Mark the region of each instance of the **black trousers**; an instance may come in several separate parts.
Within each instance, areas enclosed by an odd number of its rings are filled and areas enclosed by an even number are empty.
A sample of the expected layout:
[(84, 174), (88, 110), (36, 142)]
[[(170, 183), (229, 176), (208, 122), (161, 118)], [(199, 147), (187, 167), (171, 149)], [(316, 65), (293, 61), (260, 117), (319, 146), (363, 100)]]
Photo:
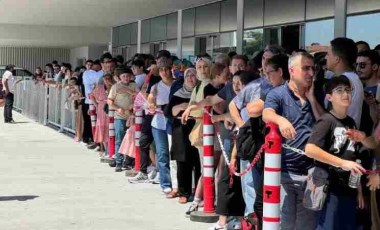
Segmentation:
[(188, 152), (187, 152), (186, 161), (178, 161), (177, 159), (177, 171), (178, 189), (180, 196), (182, 196), (188, 198), (192, 195), (193, 170), (194, 172), (194, 183), (197, 184), (199, 179), (201, 175), (201, 168), (199, 155), (197, 149), (193, 147), (185, 151), (190, 151)]
[(233, 176), (233, 183), (234, 184), (230, 185), (230, 178), (229, 169), (226, 163), (223, 167), (218, 185), (218, 191), (217, 202), (216, 213), (220, 215), (229, 216), (244, 216), (245, 204), (242, 193), (240, 177)]
[(92, 141), (93, 140), (92, 127), (91, 122), (91, 118), (88, 114), (89, 106), (89, 104), (85, 104), (83, 99), (82, 104), (82, 111), (84, 123), (83, 136), (83, 142), (88, 143)]
[(7, 93), (9, 94), (5, 95), (4, 116), (4, 120), (5, 122), (9, 122), (13, 120), (12, 112), (14, 100), (14, 94), (12, 93)]
[(151, 124), (153, 117), (153, 115), (145, 115), (143, 118), (141, 132), (141, 136), (139, 141), (140, 147), (139, 146), (140, 152), (140, 171), (143, 173), (147, 173), (147, 169), (149, 165), (150, 160), (149, 157), (150, 146), (153, 142), (154, 141), (153, 137)]

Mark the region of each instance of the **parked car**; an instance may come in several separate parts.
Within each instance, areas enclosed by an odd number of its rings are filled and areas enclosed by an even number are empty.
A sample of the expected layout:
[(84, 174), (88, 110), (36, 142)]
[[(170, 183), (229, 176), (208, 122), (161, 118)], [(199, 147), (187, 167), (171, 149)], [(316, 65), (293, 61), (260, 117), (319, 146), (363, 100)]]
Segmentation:
[[(34, 75), (29, 71), (21, 67), (14, 67), (14, 77), (15, 75), (17, 79), (30, 80), (32, 79)], [(2, 77), (5, 71), (6, 65), (0, 65), (0, 79), (2, 79)]]

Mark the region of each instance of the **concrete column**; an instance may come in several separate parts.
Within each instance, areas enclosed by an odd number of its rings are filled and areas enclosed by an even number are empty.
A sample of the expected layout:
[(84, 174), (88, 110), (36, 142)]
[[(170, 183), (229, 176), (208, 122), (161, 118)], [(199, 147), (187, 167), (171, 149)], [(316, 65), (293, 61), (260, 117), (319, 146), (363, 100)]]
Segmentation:
[(141, 22), (143, 21), (139, 20), (138, 19), (137, 29), (138, 27), (137, 34), (137, 53), (141, 53), (141, 30), (142, 32), (141, 26)]
[(182, 59), (182, 10), (178, 10), (177, 28), (177, 57), (180, 59)]
[(237, 23), (236, 44), (236, 51), (238, 54), (242, 54), (243, 52), (243, 42), (244, 24), (244, 0), (237, 0)]
[(112, 54), (113, 40), (113, 29), (112, 27), (110, 31), (111, 35), (111, 40), (108, 45), (108, 52)]
[(345, 37), (346, 35), (346, 25), (347, 5), (347, 0), (335, 0), (335, 4), (334, 13), (335, 17), (334, 30), (334, 37)]

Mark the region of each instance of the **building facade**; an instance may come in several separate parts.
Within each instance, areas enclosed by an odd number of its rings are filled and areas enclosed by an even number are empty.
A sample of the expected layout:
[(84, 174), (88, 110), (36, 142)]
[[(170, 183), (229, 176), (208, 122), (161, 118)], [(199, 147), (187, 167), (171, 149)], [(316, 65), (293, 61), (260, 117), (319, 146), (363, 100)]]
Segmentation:
[(367, 41), (373, 49), (380, 41), (380, 4), (380, 0), (224, 0), (159, 16), (112, 28), (112, 45), (114, 54), (121, 54), (127, 59), (131, 58), (135, 53), (149, 53), (154, 55), (161, 49), (166, 49), (180, 58), (192, 60), (197, 54), (206, 52), (213, 56), (223, 52), (236, 51), (251, 56), (268, 44), (278, 44), (290, 51), (299, 48), (307, 48), (312, 44), (328, 45), (334, 37), (345, 36), (352, 38), (356, 41), (361, 40)]

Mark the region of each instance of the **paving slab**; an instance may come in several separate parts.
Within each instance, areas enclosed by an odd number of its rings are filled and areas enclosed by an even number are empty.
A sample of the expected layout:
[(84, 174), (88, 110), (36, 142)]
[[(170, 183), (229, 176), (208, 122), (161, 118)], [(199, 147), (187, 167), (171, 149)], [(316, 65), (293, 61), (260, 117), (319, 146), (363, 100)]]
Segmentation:
[(20, 114), (14, 113), (15, 124), (4, 124), (2, 115), (4, 110), (0, 107), (0, 230), (136, 230), (190, 230), (207, 229), (210, 224), (192, 222), (184, 216), (189, 205), (181, 205), (175, 200), (167, 200), (160, 189), (159, 185), (147, 184), (129, 184), (124, 173), (116, 173), (106, 164), (100, 163), (98, 155), (94, 150), (88, 150), (83, 146), (74, 142), (73, 138), (60, 133), (53, 129), (26, 118)]

